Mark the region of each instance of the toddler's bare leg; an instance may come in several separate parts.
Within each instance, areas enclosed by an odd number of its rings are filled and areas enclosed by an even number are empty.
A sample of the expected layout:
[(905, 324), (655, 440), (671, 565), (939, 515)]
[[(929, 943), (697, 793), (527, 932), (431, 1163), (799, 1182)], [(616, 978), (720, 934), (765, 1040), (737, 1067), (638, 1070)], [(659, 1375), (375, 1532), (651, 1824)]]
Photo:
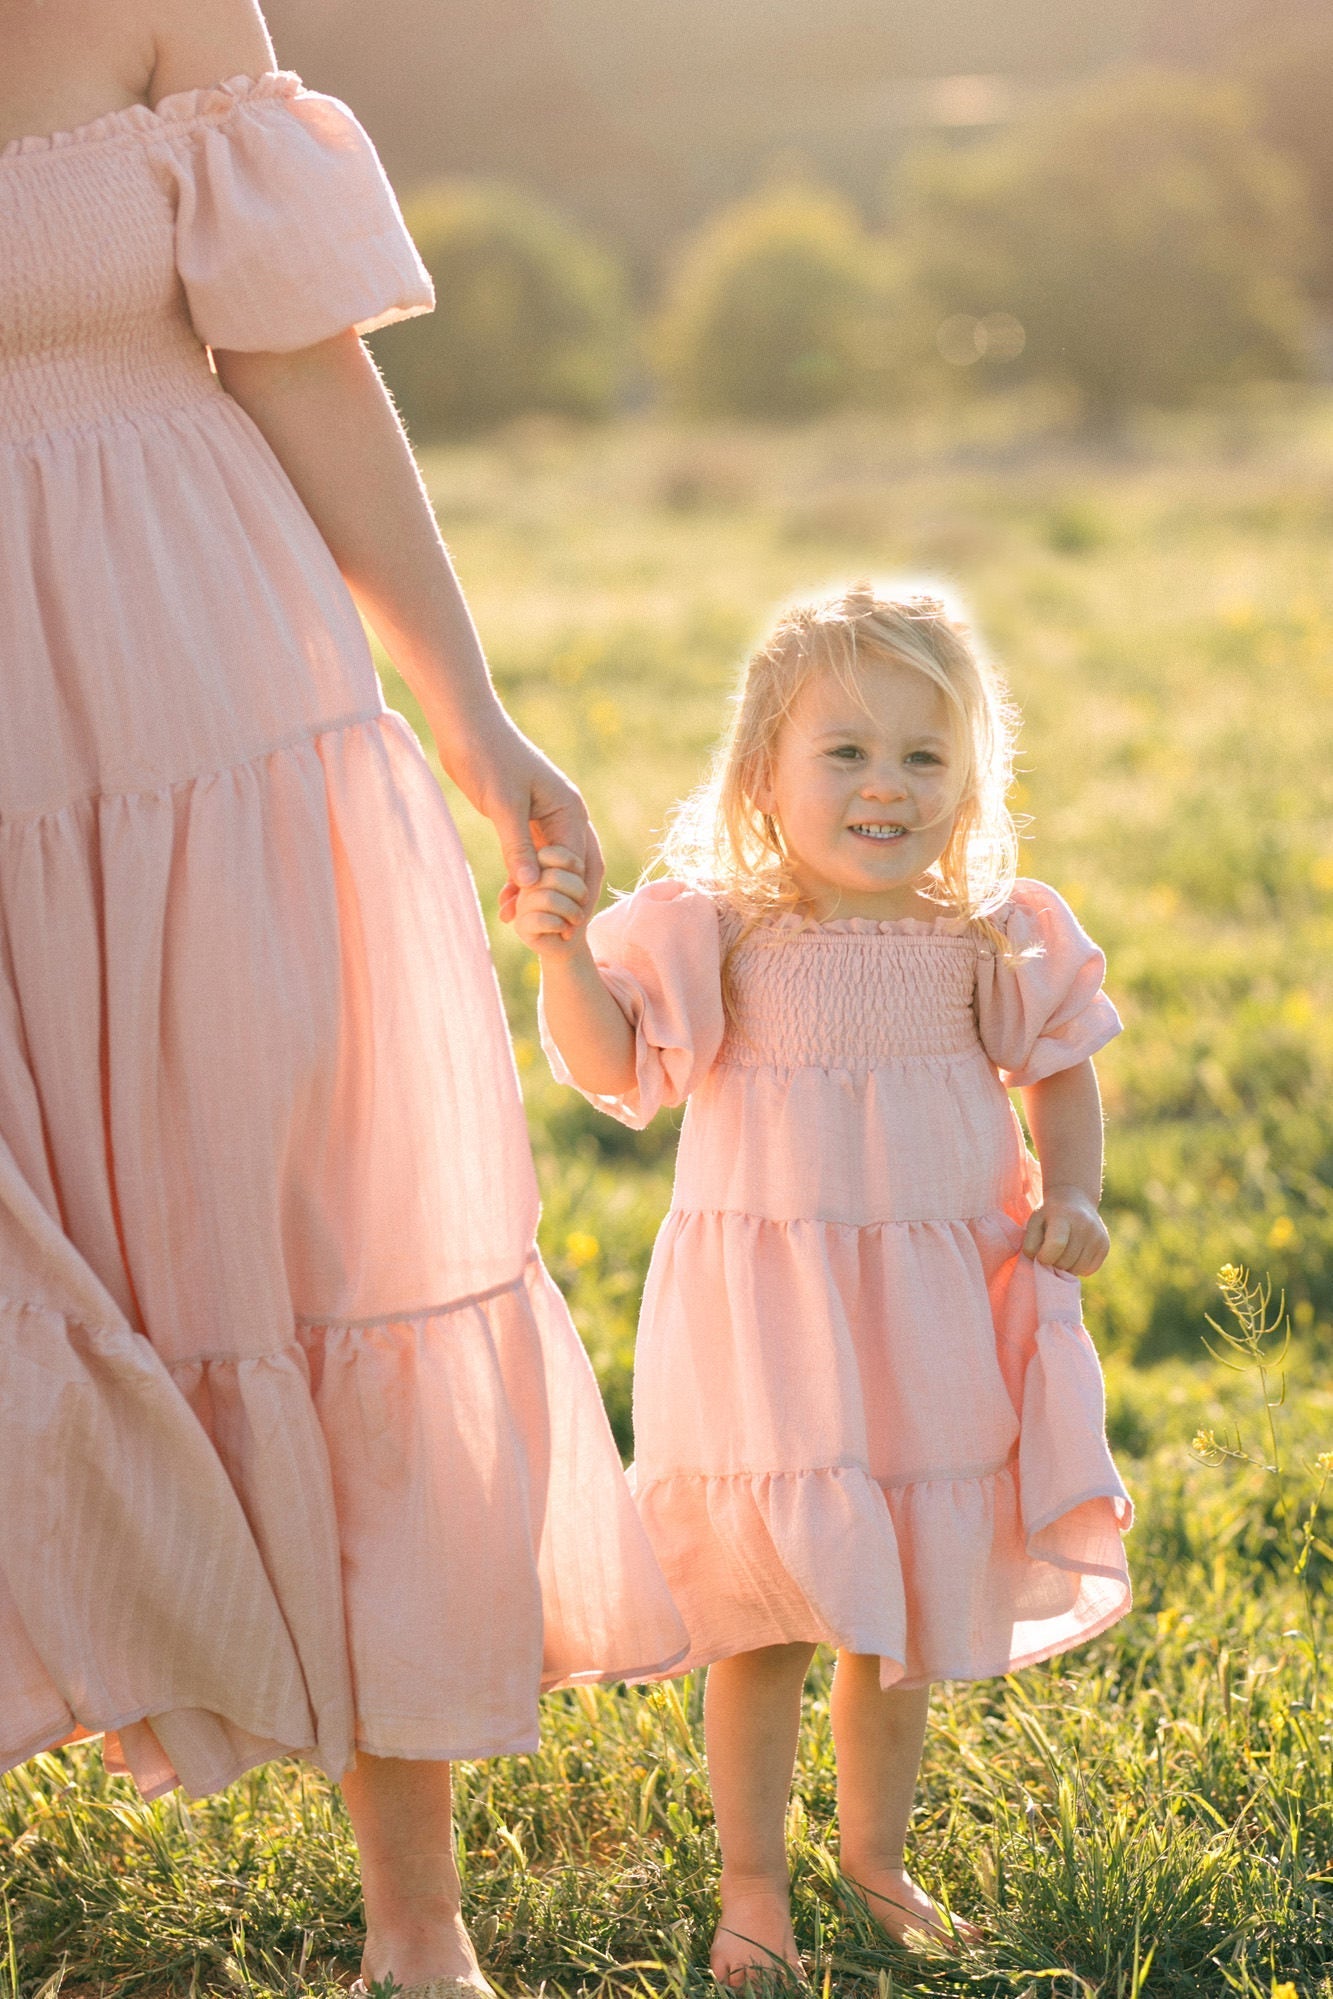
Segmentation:
[(831, 1715), (838, 1766), (837, 1781), (841, 1860), (843, 1874), (865, 1893), (870, 1914), (893, 1939), (903, 1941), (910, 1931), (955, 1934), (969, 1942), (979, 1934), (961, 1921), (950, 1932), (939, 1908), (911, 1879), (904, 1867), (905, 1838), (914, 1800), (925, 1735), (930, 1689), (900, 1691), (880, 1688), (878, 1657), (840, 1652), (836, 1663), (831, 1700)]
[(710, 1956), (712, 1972), (725, 1985), (743, 1985), (756, 1973), (784, 1964), (801, 1972), (792, 1926), (785, 1835), (786, 1809), (794, 1770), (804, 1678), (815, 1647), (802, 1643), (765, 1648), (719, 1661), (709, 1668), (705, 1696), (705, 1730), (715, 1815), (722, 1855), (721, 1913)]
[(450, 1976), (482, 1982), (474, 1952), (461, 1917), (461, 1892), (453, 1845), (451, 1771), (448, 1763), (377, 1758), (361, 1754), (342, 1784), (359, 1850), (368, 1929), (361, 1974), (367, 1982), (392, 1976), (402, 1986)]

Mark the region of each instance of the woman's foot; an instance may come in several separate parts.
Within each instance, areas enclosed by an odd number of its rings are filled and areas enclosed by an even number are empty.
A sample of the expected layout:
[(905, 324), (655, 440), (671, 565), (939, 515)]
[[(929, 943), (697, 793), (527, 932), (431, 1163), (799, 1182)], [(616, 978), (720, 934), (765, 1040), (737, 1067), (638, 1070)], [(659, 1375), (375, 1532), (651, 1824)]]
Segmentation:
[(390, 1977), (400, 1986), (410, 1988), (439, 1980), (460, 1980), (483, 1992), (489, 1991), (461, 1915), (414, 1919), (404, 1918), (392, 1929), (369, 1930), (362, 1961), (362, 1980), (367, 1988)]
[(952, 1944), (975, 1945), (981, 1941), (981, 1932), (973, 1925), (945, 1914), (925, 1891), (916, 1884), (904, 1868), (843, 1866), (844, 1878), (865, 1897), (868, 1913), (895, 1943), (909, 1947), (925, 1939)]
[(379, 1758), (361, 1752), (342, 1782), (360, 1853), (367, 1933), (361, 1976), (365, 1987), (390, 1979), (409, 1993), (439, 1983), (461, 1982), (484, 1994), (489, 1992), (460, 1913), (461, 1891), (454, 1852), (450, 1768), (446, 1762)]
[(791, 1976), (805, 1984), (805, 1972), (798, 1953), (791, 1920), (788, 1889), (761, 1883), (730, 1884), (724, 1879), (721, 1890), (721, 1913), (710, 1952), (710, 1969), (720, 1984), (733, 1988), (762, 1985), (765, 1974)]

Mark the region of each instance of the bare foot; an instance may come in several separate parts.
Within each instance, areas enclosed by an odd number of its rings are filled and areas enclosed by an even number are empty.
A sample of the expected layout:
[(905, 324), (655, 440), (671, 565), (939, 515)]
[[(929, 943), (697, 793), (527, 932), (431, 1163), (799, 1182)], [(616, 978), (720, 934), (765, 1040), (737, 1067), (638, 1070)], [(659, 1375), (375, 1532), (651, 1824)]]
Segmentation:
[(723, 1881), (720, 1918), (710, 1953), (710, 1969), (720, 1985), (735, 1988), (763, 1985), (765, 1974), (791, 1974), (803, 1984), (807, 1980), (797, 1949), (791, 1921), (789, 1896), (786, 1890), (762, 1885), (730, 1886)]
[(399, 1986), (410, 1986), (438, 1979), (459, 1979), (474, 1984), (480, 1993), (489, 1991), (461, 1914), (413, 1922), (407, 1920), (391, 1931), (385, 1928), (368, 1933), (362, 1963), (362, 1978), (367, 1986), (391, 1976)]
[(926, 1939), (954, 1944), (975, 1945), (983, 1939), (977, 1927), (956, 1917), (948, 1918), (903, 1868), (849, 1867), (844, 1869), (845, 1878), (865, 1896), (869, 1914), (894, 1942), (910, 1947), (915, 1942)]

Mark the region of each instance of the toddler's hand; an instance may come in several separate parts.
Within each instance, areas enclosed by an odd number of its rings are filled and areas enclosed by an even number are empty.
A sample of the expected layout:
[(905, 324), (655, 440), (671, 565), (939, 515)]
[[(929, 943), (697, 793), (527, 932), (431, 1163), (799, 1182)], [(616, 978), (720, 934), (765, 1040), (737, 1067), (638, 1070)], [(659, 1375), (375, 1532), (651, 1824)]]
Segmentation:
[(1022, 1252), (1040, 1263), (1082, 1277), (1099, 1270), (1109, 1251), (1110, 1238), (1095, 1205), (1081, 1189), (1074, 1187), (1057, 1187), (1046, 1190), (1043, 1202), (1030, 1216), (1021, 1246)]
[(517, 934), (528, 947), (541, 955), (562, 955), (582, 933), (592, 912), (587, 908), (588, 888), (577, 857), (567, 848), (552, 846), (539, 849), (536, 857), (542, 872), (536, 885), (517, 890), (512, 919)]

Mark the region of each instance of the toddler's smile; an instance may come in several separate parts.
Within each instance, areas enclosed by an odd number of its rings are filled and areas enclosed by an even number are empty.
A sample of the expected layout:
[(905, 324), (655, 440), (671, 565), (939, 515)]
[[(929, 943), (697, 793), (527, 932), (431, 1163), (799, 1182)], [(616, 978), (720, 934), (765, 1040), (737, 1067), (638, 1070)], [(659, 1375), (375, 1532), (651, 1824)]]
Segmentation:
[(866, 822), (857, 822), (849, 830), (858, 835), (878, 841), (887, 841), (905, 837), (907, 830), (902, 824), (882, 824)]

